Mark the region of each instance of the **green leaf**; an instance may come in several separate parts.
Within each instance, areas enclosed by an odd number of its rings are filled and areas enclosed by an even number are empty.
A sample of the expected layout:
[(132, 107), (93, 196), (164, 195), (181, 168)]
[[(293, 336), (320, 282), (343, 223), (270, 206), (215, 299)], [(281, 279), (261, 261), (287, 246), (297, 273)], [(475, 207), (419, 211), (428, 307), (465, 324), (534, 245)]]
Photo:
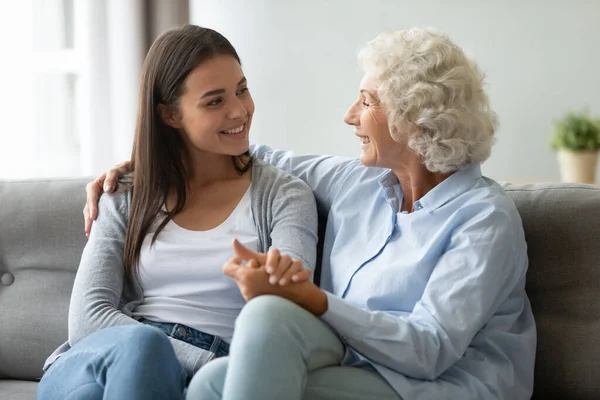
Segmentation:
[(600, 119), (593, 119), (586, 110), (578, 113), (574, 112), (569, 112), (560, 120), (555, 122), (553, 136), (550, 143), (551, 147), (555, 149), (565, 149), (573, 151), (586, 151), (584, 150), (594, 151), (600, 149)]

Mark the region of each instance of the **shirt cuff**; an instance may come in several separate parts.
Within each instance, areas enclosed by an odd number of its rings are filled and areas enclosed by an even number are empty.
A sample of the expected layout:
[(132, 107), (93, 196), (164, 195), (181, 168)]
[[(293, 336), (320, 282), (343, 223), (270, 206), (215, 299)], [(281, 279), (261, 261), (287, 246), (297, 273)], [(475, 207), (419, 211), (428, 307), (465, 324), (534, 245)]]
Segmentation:
[(320, 318), (334, 329), (345, 342), (352, 337), (363, 337), (369, 325), (369, 315), (368, 311), (357, 307), (350, 304), (346, 301), (326, 291), (325, 292), (328, 302), (328, 309)]

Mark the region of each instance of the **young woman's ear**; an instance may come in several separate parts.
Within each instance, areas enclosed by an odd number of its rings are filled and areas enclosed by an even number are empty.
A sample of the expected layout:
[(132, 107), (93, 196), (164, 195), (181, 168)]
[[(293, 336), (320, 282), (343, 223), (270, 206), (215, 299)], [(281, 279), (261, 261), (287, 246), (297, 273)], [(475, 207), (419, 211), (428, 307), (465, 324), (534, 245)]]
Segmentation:
[(158, 104), (158, 111), (163, 122), (168, 125), (176, 129), (181, 129), (182, 125), (180, 115), (178, 110), (174, 107), (168, 106), (162, 104)]

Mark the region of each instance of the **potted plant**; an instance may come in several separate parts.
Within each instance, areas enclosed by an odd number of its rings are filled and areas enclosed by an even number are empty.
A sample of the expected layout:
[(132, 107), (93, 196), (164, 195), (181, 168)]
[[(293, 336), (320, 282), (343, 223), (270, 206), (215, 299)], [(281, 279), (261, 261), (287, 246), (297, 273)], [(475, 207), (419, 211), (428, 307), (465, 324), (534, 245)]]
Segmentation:
[(554, 123), (554, 133), (551, 145), (557, 152), (557, 156), (561, 178), (563, 182), (595, 183), (595, 175), (598, 156), (598, 152), (600, 148), (600, 120), (594, 120), (586, 110), (582, 112), (569, 112), (560, 120)]

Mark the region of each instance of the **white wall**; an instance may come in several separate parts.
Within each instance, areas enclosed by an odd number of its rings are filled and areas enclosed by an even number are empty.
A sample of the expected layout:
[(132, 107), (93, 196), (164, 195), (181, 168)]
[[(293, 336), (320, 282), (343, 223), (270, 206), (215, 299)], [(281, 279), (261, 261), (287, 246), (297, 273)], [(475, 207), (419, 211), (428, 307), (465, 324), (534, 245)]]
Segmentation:
[(600, 0), (531, 0), (485, 1), (467, 0), (437, 1), (376, 0), (191, 0), (191, 22), (218, 30), (230, 39), (240, 54), (258, 108), (252, 131), (252, 141), (297, 151), (357, 156), (360, 150), (358, 140), (353, 135), (353, 129), (344, 125), (342, 119), (345, 109), (355, 98), (361, 73), (357, 67), (355, 55), (360, 46), (383, 30), (408, 28), (414, 26), (434, 27), (446, 32), (475, 58), (487, 73), (492, 106), (499, 115), (501, 124), (492, 158), (484, 164), (484, 173), (499, 180), (531, 181), (557, 180), (558, 172), (554, 154), (548, 146), (552, 120), (562, 115), (567, 109), (588, 106), (591, 112), (600, 115)]

